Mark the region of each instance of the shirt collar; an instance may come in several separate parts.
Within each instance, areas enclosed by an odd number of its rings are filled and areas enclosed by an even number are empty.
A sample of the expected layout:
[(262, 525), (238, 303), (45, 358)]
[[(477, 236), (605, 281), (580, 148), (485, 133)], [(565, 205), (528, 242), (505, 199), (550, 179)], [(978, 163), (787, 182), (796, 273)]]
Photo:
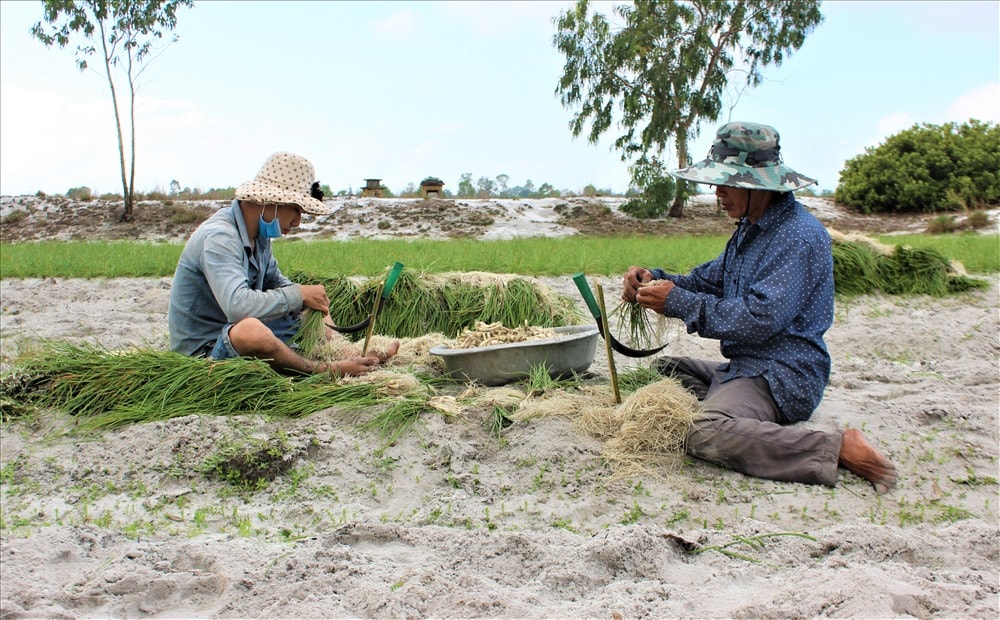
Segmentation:
[[(793, 206), (795, 201), (793, 192), (786, 192), (778, 201), (772, 204), (758, 220), (756, 225), (764, 230), (771, 228), (788, 216), (788, 212)], [(745, 224), (750, 224), (744, 217), (741, 221)]]
[(248, 253), (252, 252), (252, 245), (251, 245), (247, 230), (244, 216), (238, 200), (232, 200), (231, 208), (234, 213), (234, 218), (244, 247)]

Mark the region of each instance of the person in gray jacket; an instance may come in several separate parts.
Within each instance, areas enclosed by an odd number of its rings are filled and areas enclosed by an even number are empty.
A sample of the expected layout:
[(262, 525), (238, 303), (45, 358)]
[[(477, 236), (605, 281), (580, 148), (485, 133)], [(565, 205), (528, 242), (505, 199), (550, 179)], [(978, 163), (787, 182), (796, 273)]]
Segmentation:
[[(396, 353), (399, 345), (395, 342), (381, 355), (361, 356), (355, 347), (345, 347), (345, 358), (335, 362), (320, 362), (304, 358), (289, 345), (300, 324), (300, 313), (307, 308), (323, 312), (329, 325), (329, 300), (323, 285), (296, 284), (283, 275), (272, 253), (271, 241), (300, 225), (302, 214), (323, 215), (328, 213), (311, 163), (302, 156), (279, 151), (268, 158), (254, 179), (239, 186), (231, 205), (219, 210), (197, 228), (186, 244), (175, 271), (168, 312), (170, 347), (175, 352), (219, 360), (240, 356), (263, 359), (279, 372), (304, 374), (329, 373), (336, 377), (365, 374)], [(343, 338), (328, 326), (328, 338)]]

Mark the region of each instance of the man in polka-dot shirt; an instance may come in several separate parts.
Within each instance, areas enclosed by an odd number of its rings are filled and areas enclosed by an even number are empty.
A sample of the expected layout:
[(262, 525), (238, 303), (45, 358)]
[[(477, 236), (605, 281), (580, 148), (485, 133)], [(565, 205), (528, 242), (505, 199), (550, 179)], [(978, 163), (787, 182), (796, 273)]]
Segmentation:
[(830, 375), (830, 358), (823, 336), (832, 323), (834, 299), (833, 267), (830, 237), (822, 224), (794, 199), (793, 191), (817, 182), (781, 164), (778, 132), (766, 125), (737, 122), (720, 127), (708, 158), (671, 174), (686, 180), (713, 185), (722, 210), (737, 221), (737, 228), (720, 257), (693, 269), (688, 275), (668, 274), (662, 270), (631, 266), (625, 277), (623, 297), (662, 314), (684, 320), (689, 332), (718, 340), (727, 363), (666, 356), (656, 363), (661, 373), (675, 377), (702, 400), (704, 416), (693, 424), (687, 438), (687, 451), (694, 456), (746, 474), (768, 479), (835, 486), (840, 466), (870, 481), (879, 494), (887, 493), (896, 484), (896, 467), (855, 429), (831, 433), (803, 428), (792, 423), (808, 419), (818, 405)]

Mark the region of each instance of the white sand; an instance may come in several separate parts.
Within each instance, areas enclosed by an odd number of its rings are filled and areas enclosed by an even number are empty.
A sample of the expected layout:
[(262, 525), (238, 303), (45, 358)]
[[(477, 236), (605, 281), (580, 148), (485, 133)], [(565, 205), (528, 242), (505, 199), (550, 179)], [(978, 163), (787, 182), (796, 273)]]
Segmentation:
[[(297, 420), (195, 417), (131, 426), (88, 441), (52, 437), (64, 419), (55, 414), (1, 428), (2, 518), (0, 525), (0, 618), (183, 617), (324, 618), (351, 617), (685, 618), (730, 617), (997, 618), (1000, 614), (1000, 527), (998, 523), (998, 424), (1000, 417), (998, 282), (994, 276), (990, 290), (943, 299), (870, 296), (840, 304), (827, 340), (835, 361), (831, 384), (810, 425), (825, 430), (858, 427), (900, 467), (899, 489), (880, 498), (866, 482), (845, 472), (836, 489), (757, 480), (696, 461), (658, 477), (611, 482), (596, 439), (577, 433), (569, 418), (543, 417), (513, 423), (499, 442), (483, 428), (484, 411), (469, 407), (457, 420), (425, 413), (420, 427), (381, 452), (379, 438), (329, 410)], [(109, 280), (2, 280), (3, 361), (32, 338), (96, 342), (112, 348), (135, 344), (164, 347), (170, 278)], [(246, 500), (195, 470), (226, 439), (248, 434), (263, 437), (281, 433), (294, 448), (294, 469)], [(717, 344), (682, 334), (668, 348), (669, 353), (717, 357)], [(543, 280), (561, 292), (579, 298), (569, 277)], [(599, 354), (592, 370), (607, 378), (607, 362)], [(604, 288), (617, 295), (621, 283), (611, 277)], [(619, 370), (636, 362), (619, 358)]]

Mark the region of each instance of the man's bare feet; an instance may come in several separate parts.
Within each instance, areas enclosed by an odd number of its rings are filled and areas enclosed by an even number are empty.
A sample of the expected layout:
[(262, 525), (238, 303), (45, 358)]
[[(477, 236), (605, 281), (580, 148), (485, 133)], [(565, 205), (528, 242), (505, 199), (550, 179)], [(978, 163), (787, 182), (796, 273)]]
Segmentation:
[(873, 447), (857, 429), (848, 429), (843, 434), (843, 439), (839, 459), (839, 465), (872, 483), (878, 494), (885, 494), (896, 486), (897, 474), (895, 465)]

